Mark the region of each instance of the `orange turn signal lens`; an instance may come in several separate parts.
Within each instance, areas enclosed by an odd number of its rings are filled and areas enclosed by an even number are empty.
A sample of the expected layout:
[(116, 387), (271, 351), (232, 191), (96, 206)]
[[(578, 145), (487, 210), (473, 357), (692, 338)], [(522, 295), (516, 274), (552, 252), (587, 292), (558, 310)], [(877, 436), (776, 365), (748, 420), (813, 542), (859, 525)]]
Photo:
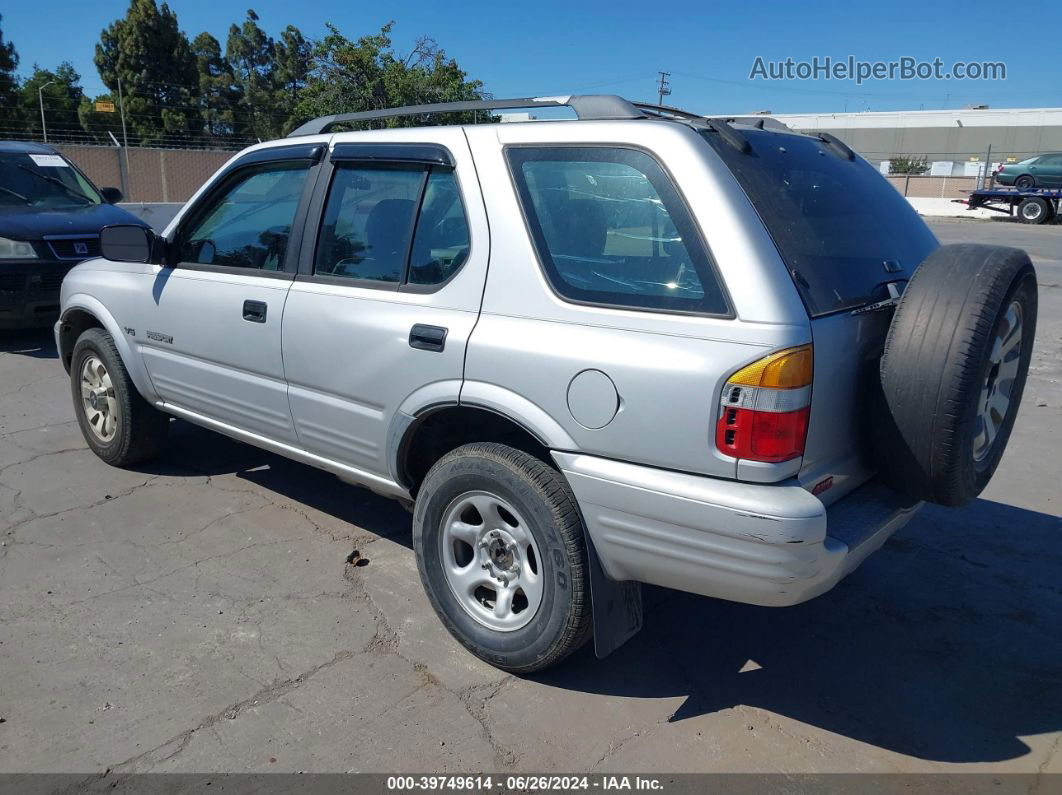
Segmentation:
[(781, 389), (801, 388), (811, 384), (813, 376), (813, 359), (812, 348), (810, 344), (780, 351), (763, 358), (737, 371), (726, 380), (728, 384)]

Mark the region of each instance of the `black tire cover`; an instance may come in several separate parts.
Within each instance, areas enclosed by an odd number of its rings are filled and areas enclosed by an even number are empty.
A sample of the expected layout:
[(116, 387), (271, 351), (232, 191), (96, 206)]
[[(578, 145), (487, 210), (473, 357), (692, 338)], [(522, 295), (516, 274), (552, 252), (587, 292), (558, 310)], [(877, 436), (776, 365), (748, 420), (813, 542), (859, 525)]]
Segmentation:
[[(876, 414), (872, 436), (880, 472), (892, 486), (914, 498), (957, 507), (975, 498), (990, 480), (1005, 449), (1020, 403), (1032, 351), (1037, 309), (1036, 274), (1027, 254), (1019, 249), (985, 245), (961, 244), (942, 246), (930, 254), (917, 269), (901, 297), (890, 326), (880, 366), (882, 404)], [(1002, 416), (996, 410), (993, 441), (987, 445), (981, 396), (1001, 392), (1010, 399)], [(1019, 318), (1021, 340), (1016, 352), (1012, 345), (1005, 365), (993, 361), (993, 349), (1002, 334), (1009, 343), (1016, 327), (1013, 317)]]

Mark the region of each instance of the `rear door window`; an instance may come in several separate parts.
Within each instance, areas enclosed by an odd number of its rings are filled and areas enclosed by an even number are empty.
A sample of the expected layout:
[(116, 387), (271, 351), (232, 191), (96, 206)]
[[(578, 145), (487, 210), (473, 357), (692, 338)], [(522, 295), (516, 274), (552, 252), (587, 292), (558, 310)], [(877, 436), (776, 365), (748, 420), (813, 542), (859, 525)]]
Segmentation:
[(506, 151), (535, 246), (552, 287), (562, 297), (579, 302), (627, 308), (719, 314), (727, 314), (728, 307), (719, 282), (689, 212), (667, 174), (651, 156), (639, 150), (603, 147), (511, 147)]
[(361, 281), (366, 286), (380, 286), (394, 289), (402, 285), (426, 288), (441, 285), (457, 272), (467, 258), (470, 247), (469, 228), (454, 171), (448, 168), (399, 165), (371, 165), (353, 163), (337, 166), (330, 189), (315, 255), (315, 275)]
[(772, 237), (812, 317), (859, 306), (887, 297), (886, 282), (909, 278), (923, 259), (938, 245), (936, 238), (903, 196), (863, 159), (849, 160), (837, 154), (823, 142), (813, 137), (771, 131), (742, 129), (752, 148), (744, 154), (710, 131), (703, 134), (740, 183)]

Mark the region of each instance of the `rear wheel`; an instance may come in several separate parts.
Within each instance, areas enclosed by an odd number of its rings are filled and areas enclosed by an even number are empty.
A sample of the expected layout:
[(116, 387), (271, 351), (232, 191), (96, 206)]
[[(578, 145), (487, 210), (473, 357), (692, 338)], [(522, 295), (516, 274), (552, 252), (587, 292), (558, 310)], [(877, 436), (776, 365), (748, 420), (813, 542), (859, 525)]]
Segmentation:
[(1035, 187), (1036, 183), (1035, 179), (1032, 175), (1026, 174), (1018, 177), (1014, 182), (1015, 187), (1021, 190), (1027, 190)]
[(525, 674), (551, 666), (581, 646), (590, 637), (591, 617), (585, 544), (581, 519), (569, 487), (558, 472), (528, 454), (498, 443), (465, 444), (441, 458), (429, 471), (418, 494), (414, 516), (414, 546), (419, 570), (428, 599), (450, 633), (475, 655), (504, 670)]
[(73, 349), (70, 372), (72, 394), (77, 420), (88, 445), (99, 458), (115, 466), (127, 466), (147, 459), (156, 454), (163, 444), (168, 430), (169, 417), (146, 402), (132, 382), (110, 335), (101, 328), (90, 328), (81, 335)]
[(884, 407), (874, 427), (881, 474), (895, 487), (915, 498), (957, 507), (975, 498), (987, 484), (1002, 457), (1018, 411), (1032, 351), (1037, 311), (1036, 274), (1026, 252), (1017, 249), (976, 245), (952, 245), (939, 247), (920, 265), (905, 290), (890, 327), (880, 368)]
[(1039, 198), (1026, 198), (1021, 201), (1017, 209), (1017, 214), (1020, 221), (1024, 223), (1035, 224), (1045, 223), (1051, 218), (1051, 208), (1049, 204), (1045, 199)]

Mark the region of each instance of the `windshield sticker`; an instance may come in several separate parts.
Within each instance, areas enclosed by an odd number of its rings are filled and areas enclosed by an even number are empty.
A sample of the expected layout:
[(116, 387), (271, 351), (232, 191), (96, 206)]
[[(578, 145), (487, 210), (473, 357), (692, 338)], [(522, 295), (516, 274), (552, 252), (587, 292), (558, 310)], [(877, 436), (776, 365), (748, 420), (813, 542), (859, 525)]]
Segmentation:
[(30, 154), (28, 155), (38, 167), (69, 167), (69, 165), (60, 155), (48, 154)]

